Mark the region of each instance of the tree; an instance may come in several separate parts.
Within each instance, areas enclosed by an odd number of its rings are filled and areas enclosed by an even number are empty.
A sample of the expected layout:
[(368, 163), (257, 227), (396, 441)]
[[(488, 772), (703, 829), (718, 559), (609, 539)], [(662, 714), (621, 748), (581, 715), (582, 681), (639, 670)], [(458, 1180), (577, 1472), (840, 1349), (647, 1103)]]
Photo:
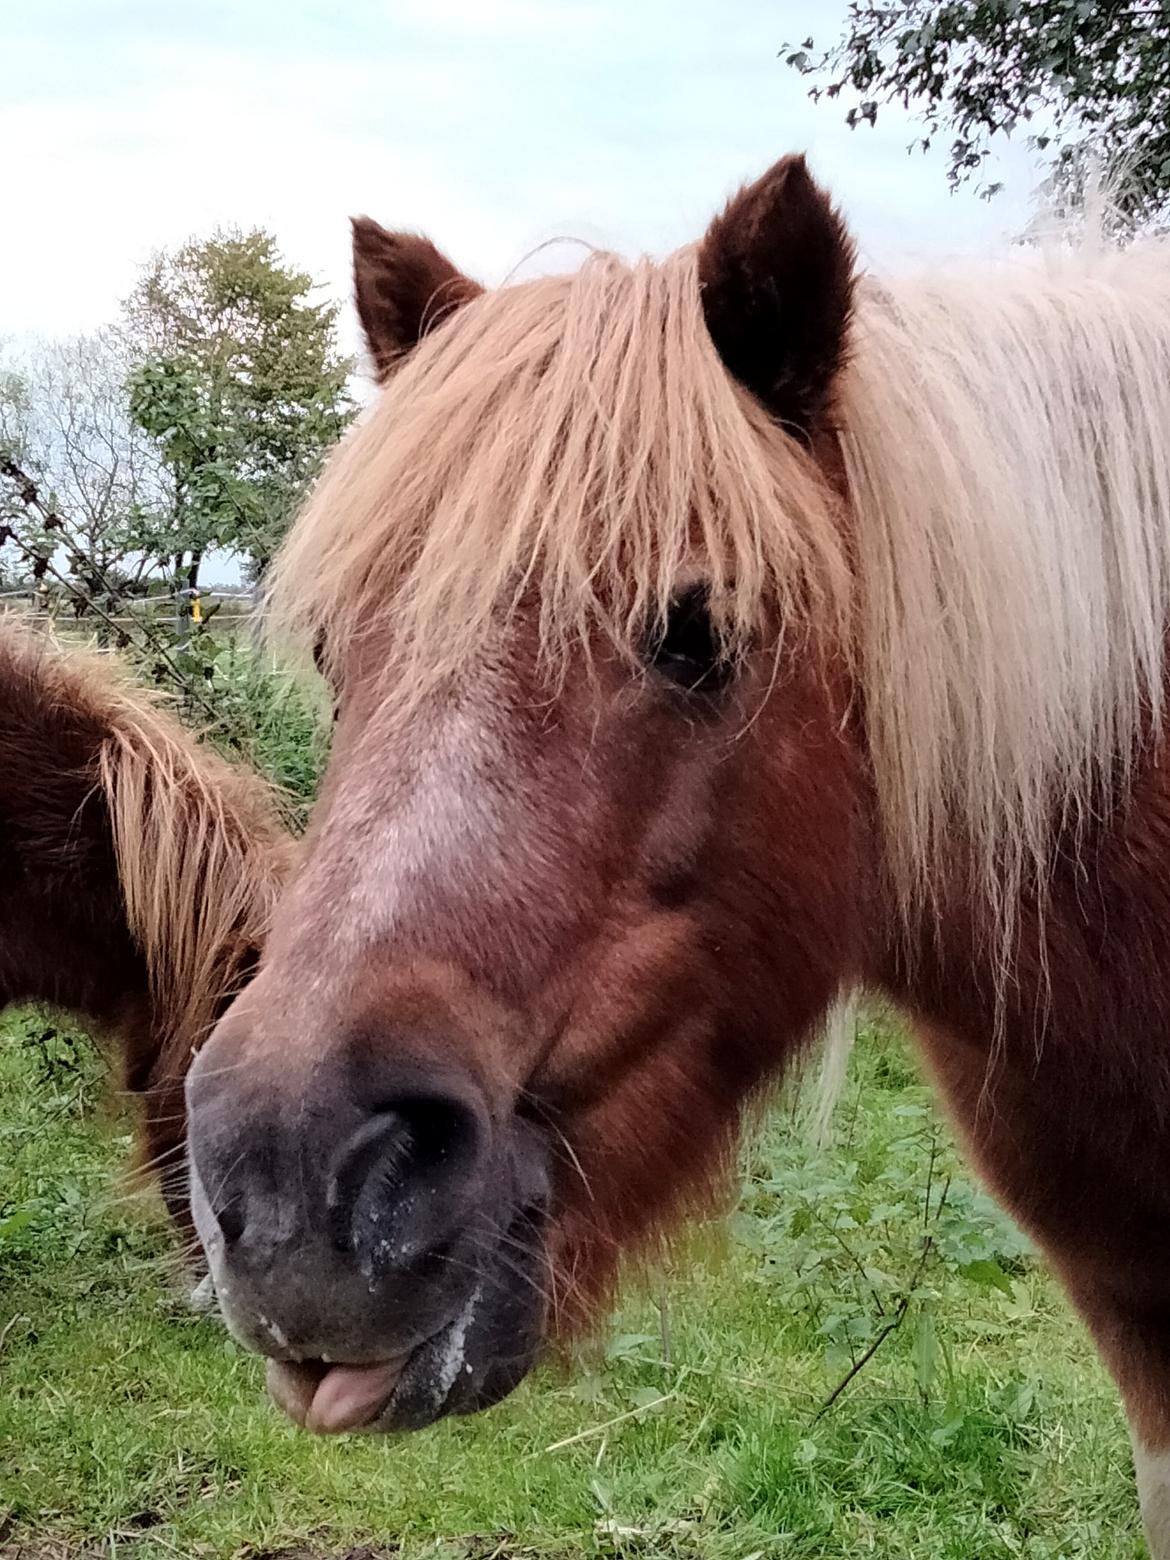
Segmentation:
[(56, 506), (68, 515), (75, 536), (89, 562), (105, 577), (117, 572), (137, 582), (154, 562), (144, 542), (150, 530), (149, 519), (172, 508), (170, 476), (151, 440), (129, 415), (126, 383), (131, 365), (126, 342), (116, 329), (104, 328), (92, 334), (41, 343), (31, 352), (26, 372), (32, 409), (31, 457)]
[(9, 348), (8, 361), (0, 370), (0, 452), (34, 482), (48, 512), (62, 516), (61, 529), (48, 537), (11, 478), (0, 486), (0, 515), (13, 538), (35, 553), (56, 556), (63, 569), (97, 596), (114, 587), (136, 587), (153, 560), (143, 545), (143, 518), (169, 506), (169, 477), (150, 439), (129, 417), (125, 385), (129, 362), (119, 333), (108, 328), (89, 335), (33, 342), (19, 351)]
[[(783, 50), (788, 63), (803, 74), (829, 80), (812, 88), (812, 98), (857, 95), (845, 115), (848, 124), (875, 123), (881, 106), (896, 103), (917, 113), (926, 130), (919, 143), (926, 148), (943, 132), (952, 134), (949, 175), (952, 187), (981, 174), (995, 134), (1011, 135), (1022, 125), (1033, 126), (1029, 143), (1048, 160), (1054, 189), (1076, 196), (1094, 165), (1117, 173), (1120, 216), (1131, 226), (1161, 219), (1170, 205), (1170, 6), (1160, 0), (957, 0), (942, 5), (921, 0), (850, 0), (844, 34), (834, 45), (820, 49), (812, 38)], [(1001, 185), (985, 182), (980, 192), (993, 195)]]
[(23, 455), (27, 449), (29, 438), (29, 391), (24, 373), (14, 366), (0, 364), (0, 452), (15, 456)]
[[(26, 377), (20, 369), (10, 364), (0, 364), (0, 459), (7, 458), (30, 465), (30, 395)], [(0, 521), (7, 522), (19, 512), (19, 506), (4, 486), (0, 484)]]
[[(27, 384), (23, 374), (13, 367), (0, 364), (0, 470), (9, 462), (31, 464), (29, 444), (30, 398)], [(7, 537), (14, 527), (25, 520), (25, 511), (16, 492), (8, 481), (0, 481), (0, 536), (5, 540), (0, 546), (0, 587), (7, 586), (10, 576), (15, 574), (19, 565), (10, 558)]]
[(166, 552), (177, 577), (194, 588), (205, 552), (220, 547), (246, 555), (256, 573), (263, 572), (305, 488), (355, 412), (346, 386), (352, 365), (336, 348), (337, 305), (312, 301), (313, 279), (285, 263), (271, 234), (258, 230), (221, 232), (154, 257), (124, 307), (125, 330), (136, 362), (128, 380), (130, 414), (156, 442), (173, 482), (173, 512), (155, 540), (158, 552)]

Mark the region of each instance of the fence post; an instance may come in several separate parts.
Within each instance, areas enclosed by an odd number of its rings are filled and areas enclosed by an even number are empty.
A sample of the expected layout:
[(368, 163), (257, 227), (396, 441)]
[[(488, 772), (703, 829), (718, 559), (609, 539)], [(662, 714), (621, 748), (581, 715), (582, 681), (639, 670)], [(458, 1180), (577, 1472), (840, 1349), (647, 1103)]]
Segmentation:
[(199, 590), (192, 588), (186, 588), (176, 591), (176, 648), (181, 653), (186, 651), (189, 643), (192, 623), (199, 624), (202, 620)]

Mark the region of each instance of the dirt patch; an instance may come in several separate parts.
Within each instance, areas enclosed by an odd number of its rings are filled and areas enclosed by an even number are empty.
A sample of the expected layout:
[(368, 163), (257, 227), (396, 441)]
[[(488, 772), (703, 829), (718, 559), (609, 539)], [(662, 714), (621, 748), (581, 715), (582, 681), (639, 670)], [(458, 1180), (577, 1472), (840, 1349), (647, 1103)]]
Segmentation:
[(0, 1560), (92, 1560), (97, 1560), (98, 1553), (96, 1549), (78, 1549), (64, 1542), (32, 1539), (0, 1544)]
[[(526, 1546), (506, 1536), (471, 1535), (437, 1542), (432, 1552), (437, 1560), (580, 1560), (581, 1550), (551, 1551)], [(0, 1523), (0, 1560), (110, 1560), (111, 1549), (108, 1541), (87, 1542), (42, 1535), (19, 1536), (10, 1526), (6, 1531)], [(234, 1560), (403, 1560), (400, 1547), (392, 1543), (380, 1547), (360, 1546), (342, 1550), (314, 1545), (295, 1545), (262, 1550), (247, 1546), (236, 1552)], [(148, 1528), (154, 1524), (141, 1521), (117, 1529), (117, 1554), (129, 1558), (137, 1553), (159, 1554)], [(191, 1559), (212, 1555), (211, 1549), (199, 1545)], [(173, 1544), (167, 1542), (165, 1551), (177, 1554)]]
[(353, 1549), (341, 1554), (335, 1552), (331, 1554), (318, 1550), (297, 1547), (265, 1551), (251, 1556), (249, 1560), (398, 1560), (399, 1551), (395, 1549), (373, 1549), (365, 1547)]
[[(78, 1544), (65, 1540), (31, 1537), (0, 1542), (0, 1560), (109, 1560), (110, 1550), (107, 1544)], [(397, 1547), (383, 1548), (360, 1547), (343, 1550), (295, 1546), (260, 1551), (247, 1549), (241, 1552), (239, 1560), (401, 1560), (401, 1552)], [(526, 1560), (536, 1555), (535, 1551), (505, 1547), (500, 1540), (472, 1538), (452, 1541), (436, 1550), (443, 1560)], [(135, 1538), (149, 1546), (149, 1534), (136, 1534), (124, 1531), (118, 1549), (133, 1555)], [(542, 1552), (539, 1560), (558, 1560)], [(576, 1556), (566, 1556), (564, 1560), (577, 1560)]]
[(12, 1540), (0, 1545), (0, 1560), (108, 1560), (110, 1550), (108, 1545), (78, 1545), (66, 1540), (38, 1538)]
[[(108, 1560), (110, 1549), (105, 1544), (77, 1546), (65, 1540), (30, 1538), (0, 1544), (0, 1560)], [(343, 1551), (328, 1551), (299, 1547), (251, 1552), (246, 1560), (400, 1560), (400, 1551), (395, 1549), (361, 1547)], [(478, 1553), (473, 1549), (468, 1551), (469, 1560)]]

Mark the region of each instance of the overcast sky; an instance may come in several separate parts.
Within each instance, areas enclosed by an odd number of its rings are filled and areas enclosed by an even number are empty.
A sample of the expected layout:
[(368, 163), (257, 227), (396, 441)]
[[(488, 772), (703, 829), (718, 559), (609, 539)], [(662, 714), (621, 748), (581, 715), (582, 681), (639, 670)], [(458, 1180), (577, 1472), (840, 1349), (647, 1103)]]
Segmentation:
[[(906, 155), (913, 124), (892, 112), (876, 130), (847, 131), (839, 104), (810, 104), (805, 84), (776, 57), (785, 41), (833, 34), (845, 7), (837, 0), (353, 0), (21, 0), (0, 6), (0, 144), (4, 149), (4, 188), (0, 210), (0, 334), (88, 329), (112, 315), (150, 250), (225, 223), (270, 226), (286, 252), (339, 297), (348, 297), (347, 216), (364, 210), (388, 224), (424, 229), (468, 271), (496, 281), (540, 242), (565, 233), (629, 251), (661, 252), (696, 235), (728, 192), (788, 150), (804, 150), (843, 203), (869, 259), (883, 262), (901, 249), (971, 248), (1022, 226), (1031, 179), (1023, 152), (1011, 153), (1011, 197), (987, 204), (970, 193), (948, 195), (943, 156)], [(555, 250), (528, 264), (557, 264)]]

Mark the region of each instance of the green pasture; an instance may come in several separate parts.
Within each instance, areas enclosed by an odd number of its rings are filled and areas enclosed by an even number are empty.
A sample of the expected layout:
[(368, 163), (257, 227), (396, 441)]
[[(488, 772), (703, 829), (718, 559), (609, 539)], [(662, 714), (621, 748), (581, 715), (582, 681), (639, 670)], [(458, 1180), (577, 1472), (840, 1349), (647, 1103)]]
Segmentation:
[(969, 1182), (893, 1024), (866, 1023), (830, 1150), (812, 1153), (793, 1107), (778, 1103), (744, 1153), (738, 1206), (725, 1222), (696, 1231), (662, 1274), (631, 1290), (620, 1312), (571, 1367), (550, 1365), (492, 1413), (402, 1439), (314, 1441), (285, 1423), (264, 1399), (261, 1367), (187, 1304), (170, 1237), (153, 1203), (124, 1184), (131, 1129), (91, 1045), (40, 1013), (8, 1018), (0, 1042), (0, 1552), (2, 1559), (236, 1557), (435, 1556), (437, 1560), (587, 1556), (786, 1560), (1132, 1560), (1143, 1553), (1122, 1413), (1083, 1331), (1021, 1237)]

